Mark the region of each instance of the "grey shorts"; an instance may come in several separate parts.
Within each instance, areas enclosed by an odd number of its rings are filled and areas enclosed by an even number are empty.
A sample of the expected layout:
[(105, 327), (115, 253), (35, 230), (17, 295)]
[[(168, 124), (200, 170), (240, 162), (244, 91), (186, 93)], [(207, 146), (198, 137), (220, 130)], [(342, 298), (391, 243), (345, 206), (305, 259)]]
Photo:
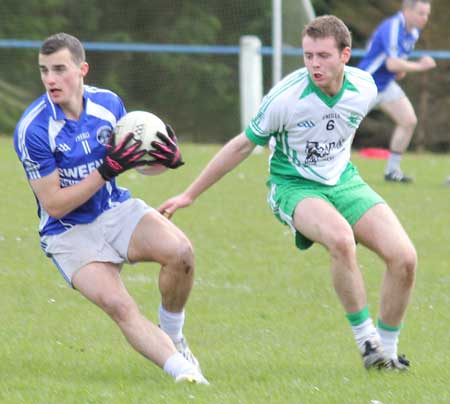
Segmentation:
[(94, 261), (115, 263), (120, 265), (128, 261), (127, 252), (131, 237), (138, 223), (142, 217), (153, 209), (140, 199), (130, 199), (104, 212), (93, 223), (76, 225), (64, 233), (41, 237), (41, 244), (46, 254), (51, 258), (66, 281), (73, 287), (72, 278), (75, 272), (84, 266)]
[(392, 102), (397, 100), (406, 96), (406, 95), (401, 87), (397, 83), (395, 80), (392, 80), (384, 90), (378, 93), (375, 103), (375, 106), (378, 106), (380, 104)]

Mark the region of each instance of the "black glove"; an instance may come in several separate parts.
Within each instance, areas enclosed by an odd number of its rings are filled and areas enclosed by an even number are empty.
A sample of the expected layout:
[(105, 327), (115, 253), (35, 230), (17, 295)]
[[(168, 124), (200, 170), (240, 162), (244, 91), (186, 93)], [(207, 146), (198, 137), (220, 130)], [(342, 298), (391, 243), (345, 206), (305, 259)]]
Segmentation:
[(111, 135), (110, 143), (108, 144), (105, 158), (103, 162), (98, 168), (99, 173), (105, 181), (108, 181), (125, 171), (131, 168), (148, 164), (148, 161), (137, 161), (147, 153), (145, 150), (135, 151), (141, 146), (142, 141), (134, 138), (134, 133), (130, 132), (122, 139), (118, 145), (115, 145), (114, 135)]
[(157, 136), (162, 142), (155, 141), (151, 142), (151, 146), (155, 149), (148, 152), (148, 154), (154, 158), (149, 164), (150, 165), (161, 164), (169, 168), (174, 169), (178, 168), (184, 164), (182, 157), (177, 144), (177, 139), (175, 134), (172, 128), (168, 125), (166, 125), (167, 135), (157, 132)]

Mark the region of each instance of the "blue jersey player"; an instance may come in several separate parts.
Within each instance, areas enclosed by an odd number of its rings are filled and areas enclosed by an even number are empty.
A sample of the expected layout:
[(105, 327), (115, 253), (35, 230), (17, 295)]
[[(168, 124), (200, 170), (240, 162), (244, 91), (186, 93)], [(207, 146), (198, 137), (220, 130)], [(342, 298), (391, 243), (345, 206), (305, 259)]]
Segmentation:
[[(39, 232), (42, 248), (51, 259), (67, 282), (89, 300), (97, 305), (115, 321), (128, 341), (137, 351), (163, 369), (177, 381), (187, 381), (206, 384), (198, 363), (189, 348), (183, 334), (184, 308), (193, 283), (194, 259), (190, 242), (176, 226), (157, 211), (138, 199), (131, 198), (129, 191), (117, 185), (115, 177), (129, 168), (156, 162), (170, 168), (176, 168), (183, 164), (173, 131), (168, 127), (169, 136), (161, 135), (157, 153), (146, 160), (146, 152), (136, 151), (140, 144), (131, 132), (117, 145), (111, 137), (111, 130), (126, 111), (120, 98), (110, 91), (84, 85), (84, 78), (89, 70), (83, 46), (77, 38), (60, 32), (44, 40), (39, 53), (39, 69), (46, 92), (29, 106), (18, 123), (14, 135), (14, 144), (37, 202), (40, 221)], [(162, 300), (159, 309), (160, 328), (141, 315), (137, 305), (124, 286), (119, 273), (124, 262), (133, 262), (153, 261), (161, 264), (159, 283)]]
[(415, 61), (407, 60), (419, 37), (420, 32), (425, 26), (429, 17), (431, 5), (431, 0), (403, 0), (402, 10), (381, 22), (372, 35), (365, 55), (358, 66), (372, 74), (378, 89), (378, 95), (376, 103), (382, 111), (388, 115), (395, 123), (395, 128), (390, 143), (390, 149), (391, 153), (385, 171), (385, 180), (403, 183), (411, 182), (412, 178), (403, 174), (400, 165), (401, 158), (410, 143), (414, 130), (417, 124), (417, 118), (412, 105), (410, 101), (396, 81), (401, 79), (408, 73), (425, 71), (433, 68), (437, 65), (432, 57), (425, 56)]

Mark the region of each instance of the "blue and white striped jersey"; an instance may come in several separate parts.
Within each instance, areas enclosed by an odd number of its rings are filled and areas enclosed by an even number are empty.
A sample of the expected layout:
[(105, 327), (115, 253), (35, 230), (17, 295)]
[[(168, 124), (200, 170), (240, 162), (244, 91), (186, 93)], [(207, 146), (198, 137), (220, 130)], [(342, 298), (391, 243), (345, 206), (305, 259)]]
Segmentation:
[(413, 28), (409, 33), (406, 28), (406, 24), (403, 13), (400, 10), (398, 13), (382, 21), (380, 25), (376, 28), (369, 41), (366, 53), (360, 62), (358, 67), (369, 72), (373, 76), (379, 92), (381, 92), (391, 81), (395, 79), (396, 73), (390, 72), (386, 67), (386, 61), (388, 57), (393, 57), (406, 59), (413, 50), (420, 34), (419, 29)]
[[(122, 100), (115, 94), (110, 91), (84, 85), (83, 101), (84, 110), (78, 121), (67, 119), (61, 108), (52, 102), (46, 93), (33, 102), (24, 113), (17, 125), (14, 134), (14, 147), (29, 180), (40, 179), (58, 170), (61, 187), (67, 187), (77, 183), (87, 176), (101, 164), (105, 156), (106, 148), (112, 129), (120, 118), (126, 113)], [(63, 233), (74, 225), (93, 222), (103, 211), (130, 198), (129, 191), (116, 185), (115, 179), (108, 182), (81, 206), (60, 219), (52, 218), (37, 201), (40, 220), (39, 231), (41, 236)]]

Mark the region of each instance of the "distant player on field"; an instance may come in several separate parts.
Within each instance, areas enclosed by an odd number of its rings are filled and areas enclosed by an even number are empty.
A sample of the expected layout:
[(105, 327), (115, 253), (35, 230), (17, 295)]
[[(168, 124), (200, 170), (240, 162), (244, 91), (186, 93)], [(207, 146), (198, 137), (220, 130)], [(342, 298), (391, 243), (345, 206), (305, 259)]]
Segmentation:
[[(135, 161), (147, 153), (136, 151), (141, 143), (130, 134), (117, 146), (111, 138), (112, 129), (125, 112), (124, 104), (117, 95), (109, 91), (84, 85), (84, 79), (89, 69), (82, 44), (77, 38), (63, 32), (46, 38), (39, 52), (39, 69), (46, 92), (29, 106), (18, 123), (14, 135), (14, 145), (37, 201), (40, 220), (39, 231), (42, 248), (52, 260), (66, 281), (90, 301), (97, 305), (115, 321), (132, 347), (179, 381), (207, 383), (201, 372), (198, 362), (191, 352), (183, 335), (184, 308), (193, 283), (194, 258), (190, 242), (180, 230), (156, 210), (148, 206), (141, 200), (131, 198), (129, 191), (116, 185), (115, 177), (124, 171), (143, 163)], [(141, 314), (137, 305), (126, 289), (119, 275), (124, 262), (136, 263), (153, 261), (161, 264), (159, 287), (162, 301), (159, 310), (160, 327), (153, 324)], [(171, 168), (176, 168), (183, 164), (174, 133), (168, 128), (170, 137), (165, 140), (165, 152), (157, 162)], [(147, 165), (156, 161), (148, 156)]]
[(417, 118), (411, 102), (396, 81), (402, 79), (407, 73), (428, 71), (436, 66), (434, 59), (428, 56), (424, 56), (416, 61), (406, 60), (413, 50), (421, 30), (425, 27), (430, 13), (430, 0), (403, 0), (402, 10), (396, 14), (384, 20), (376, 29), (371, 37), (366, 54), (357, 67), (367, 71), (373, 75), (379, 93), (375, 104), (395, 122), (395, 128), (390, 143), (390, 149), (391, 153), (385, 169), (385, 180), (394, 182), (407, 183), (412, 182), (412, 178), (404, 175), (400, 167), (401, 158), (410, 143), (414, 131), (417, 124)]
[[(189, 206), (202, 193), (251, 154), (256, 145), (267, 145), (272, 138), (276, 141), (270, 159), (270, 166), (268, 202), (276, 218), (291, 228), (298, 248), (302, 250), (317, 242), (323, 245), (330, 254), (332, 281), (350, 323), (365, 367), (406, 369), (410, 362), (397, 355), (398, 337), (415, 279), (416, 253), (411, 242), (395, 215), (380, 196), (363, 181), (350, 161), (351, 145), (356, 129), (375, 101), (377, 90), (371, 75), (359, 69), (347, 66), (351, 53), (351, 35), (344, 23), (334, 16), (320, 16), (306, 26), (302, 34), (305, 67), (290, 74), (279, 83), (265, 96), (258, 112), (244, 132), (236, 136), (222, 148), (185, 192), (168, 200), (158, 209), (170, 217), (178, 208)], [(358, 265), (356, 253), (356, 241), (378, 254), (385, 262), (387, 267), (382, 288), (377, 331), (369, 314), (363, 278)]]

